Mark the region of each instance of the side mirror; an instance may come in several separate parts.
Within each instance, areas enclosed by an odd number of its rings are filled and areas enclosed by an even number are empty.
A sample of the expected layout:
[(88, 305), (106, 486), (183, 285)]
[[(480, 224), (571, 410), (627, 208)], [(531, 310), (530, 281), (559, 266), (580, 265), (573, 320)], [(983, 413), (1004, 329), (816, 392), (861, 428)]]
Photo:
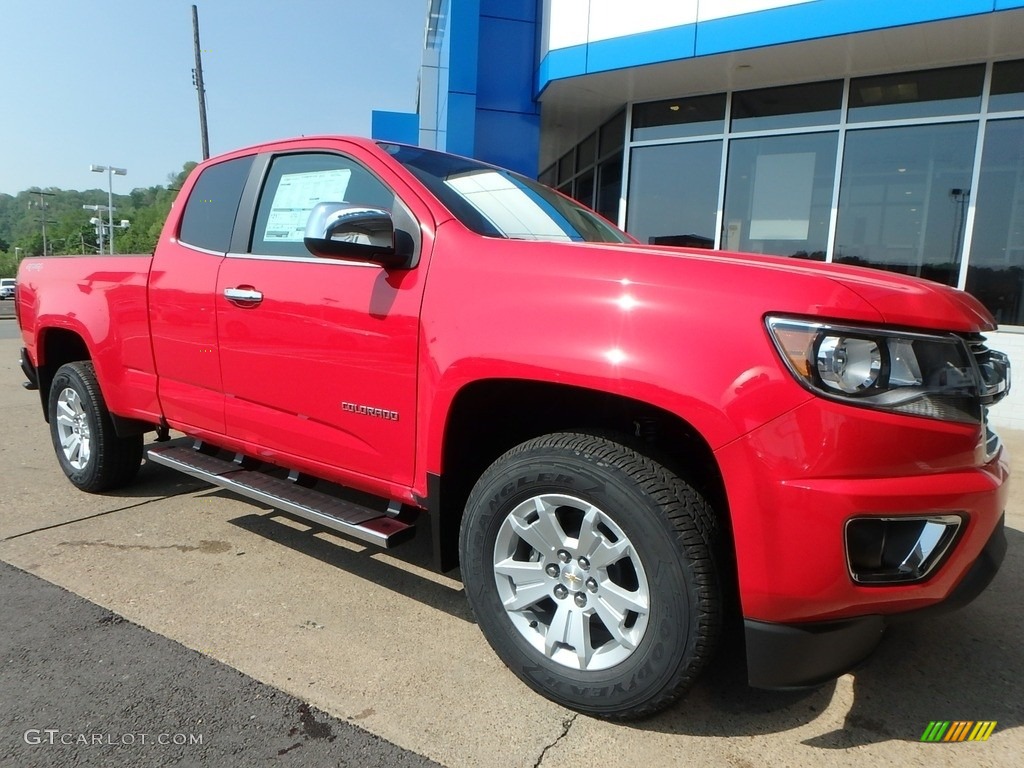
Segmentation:
[(345, 258), (378, 263), (386, 267), (408, 268), (412, 261), (414, 249), (411, 236), (400, 230), (396, 231), (391, 213), (385, 209), (362, 206), (355, 206), (339, 202), (323, 202), (317, 204), (310, 213), (304, 234), (304, 245), (314, 256), (330, 258)]

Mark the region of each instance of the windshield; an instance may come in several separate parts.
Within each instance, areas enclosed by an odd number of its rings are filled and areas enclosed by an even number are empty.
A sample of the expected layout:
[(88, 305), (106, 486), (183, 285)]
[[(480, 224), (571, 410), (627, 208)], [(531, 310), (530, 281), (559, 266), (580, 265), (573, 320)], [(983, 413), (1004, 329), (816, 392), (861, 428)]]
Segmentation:
[(472, 160), (411, 146), (381, 143), (381, 147), (406, 168), (467, 227), (476, 233), (487, 236), (529, 240), (626, 243), (633, 241), (630, 237), (588, 209), (542, 185), (512, 172)]

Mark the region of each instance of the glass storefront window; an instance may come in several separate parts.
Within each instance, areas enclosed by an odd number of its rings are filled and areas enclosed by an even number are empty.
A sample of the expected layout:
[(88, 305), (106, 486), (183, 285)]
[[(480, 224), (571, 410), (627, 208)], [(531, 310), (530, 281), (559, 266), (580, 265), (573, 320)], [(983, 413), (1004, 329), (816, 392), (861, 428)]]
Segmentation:
[(625, 139), (625, 111), (621, 111), (605, 123), (599, 130), (599, 146), (598, 150), (600, 158), (605, 158), (610, 154), (619, 150), (623, 147)]
[(848, 121), (877, 121), (947, 115), (975, 113), (980, 110), (985, 68), (983, 64), (970, 66), (872, 76), (852, 79), (850, 87)]
[(595, 196), (595, 169), (591, 168), (579, 176), (576, 181), (574, 198), (584, 205), (590, 208), (594, 208)]
[(995, 63), (993, 70), (989, 107), (990, 111), (1024, 110), (1024, 60)]
[(845, 263), (860, 264), (923, 277), (950, 285), (957, 284), (978, 127), (976, 122), (897, 127), (851, 131), (847, 134), (841, 182), (834, 261)]
[(1024, 119), (990, 121), (987, 126), (979, 187), (975, 200), (976, 208), (966, 289), (980, 299), (1001, 324), (1024, 325), (1024, 193)]
[(723, 132), (726, 100), (726, 94), (720, 93), (710, 95), (638, 104), (633, 108), (632, 137), (634, 141), (698, 136)]
[(563, 155), (558, 162), (558, 181), (561, 185), (572, 179), (574, 168), (574, 151), (572, 150)]
[(721, 245), (722, 249), (755, 252), (824, 260), (826, 254), (838, 139), (837, 132), (738, 139), (730, 143), (726, 188), (726, 196)]
[(590, 167), (595, 163), (597, 156), (597, 134), (593, 133), (585, 139), (577, 146), (576, 157), (576, 172), (578, 173)]
[(663, 245), (675, 245), (710, 248), (714, 246), (722, 147), (721, 140), (715, 141), (643, 147), (634, 148), (631, 154), (627, 230), (642, 242)]
[(598, 169), (596, 211), (613, 223), (617, 223), (618, 219), (620, 198), (622, 191), (622, 169), (623, 157), (621, 151), (602, 162)]
[(731, 118), (732, 130), (739, 131), (770, 130), (817, 125), (837, 124), (840, 120), (843, 89), (843, 81), (829, 81), (739, 92), (734, 93)]

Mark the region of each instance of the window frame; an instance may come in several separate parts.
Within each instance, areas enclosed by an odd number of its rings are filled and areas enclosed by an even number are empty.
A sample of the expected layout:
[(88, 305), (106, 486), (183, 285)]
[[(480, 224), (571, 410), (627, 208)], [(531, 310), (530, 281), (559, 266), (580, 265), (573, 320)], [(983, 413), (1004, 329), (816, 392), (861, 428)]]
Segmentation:
[(412, 237), (415, 251), (408, 268), (413, 269), (418, 265), (422, 252), (421, 224), (413, 209), (395, 189), (394, 185), (388, 183), (366, 163), (350, 152), (323, 146), (317, 146), (266, 152), (256, 156), (244, 189), (234, 227), (229, 257), (265, 260), (282, 260), (322, 264), (331, 263), (353, 266), (380, 267), (378, 263), (363, 260), (319, 257), (307, 251), (301, 255), (288, 255), (254, 252), (252, 249), (255, 239), (259, 208), (263, 193), (271, 177), (273, 162), (280, 157), (302, 155), (328, 155), (340, 157), (362, 168), (386, 190), (394, 195), (395, 205), (390, 211), (397, 230), (405, 231)]

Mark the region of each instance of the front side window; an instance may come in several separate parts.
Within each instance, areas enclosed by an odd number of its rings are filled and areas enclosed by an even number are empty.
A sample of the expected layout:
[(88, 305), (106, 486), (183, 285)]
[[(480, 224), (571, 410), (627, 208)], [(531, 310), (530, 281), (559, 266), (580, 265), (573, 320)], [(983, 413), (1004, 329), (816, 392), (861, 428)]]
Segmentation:
[(390, 154), (422, 183), (463, 225), (480, 235), (513, 239), (556, 241), (631, 242), (630, 237), (585, 208), (518, 174), (471, 160), (410, 146), (381, 144), (382, 148)]
[(254, 157), (248, 156), (230, 160), (205, 168), (193, 187), (183, 213), (178, 237), (181, 242), (211, 251), (226, 252), (229, 248), (236, 215), (241, 197)]
[(325, 153), (282, 154), (273, 160), (259, 200), (250, 251), (257, 254), (306, 257), (310, 255), (304, 244), (305, 227), (312, 208), (322, 202), (338, 202), (394, 210), (396, 203), (395, 196), (365, 167), (344, 156)]

